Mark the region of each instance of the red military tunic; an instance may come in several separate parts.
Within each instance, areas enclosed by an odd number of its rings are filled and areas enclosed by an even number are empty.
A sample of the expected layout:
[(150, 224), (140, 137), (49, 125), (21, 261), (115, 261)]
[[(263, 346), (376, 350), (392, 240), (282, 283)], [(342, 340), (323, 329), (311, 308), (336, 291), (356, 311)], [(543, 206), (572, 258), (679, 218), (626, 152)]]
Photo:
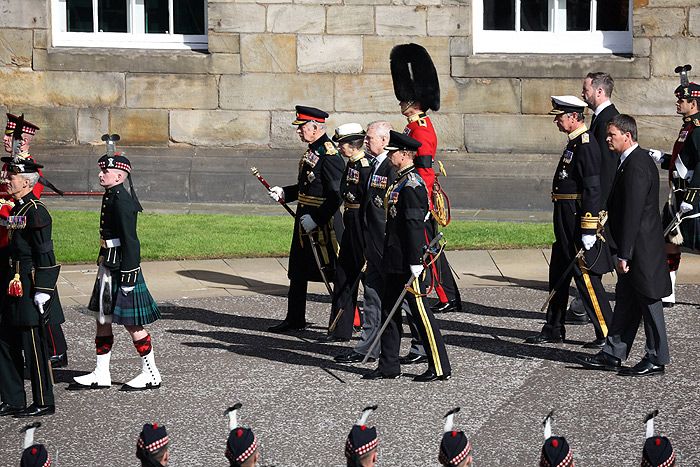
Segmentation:
[(404, 133), (420, 142), (421, 146), (418, 149), (414, 164), (418, 173), (425, 183), (427, 191), (430, 208), (432, 209), (432, 202), (433, 186), (435, 182), (435, 173), (432, 167), (437, 148), (437, 136), (430, 118), (424, 113), (418, 113), (407, 118), (409, 122), (405, 128)]

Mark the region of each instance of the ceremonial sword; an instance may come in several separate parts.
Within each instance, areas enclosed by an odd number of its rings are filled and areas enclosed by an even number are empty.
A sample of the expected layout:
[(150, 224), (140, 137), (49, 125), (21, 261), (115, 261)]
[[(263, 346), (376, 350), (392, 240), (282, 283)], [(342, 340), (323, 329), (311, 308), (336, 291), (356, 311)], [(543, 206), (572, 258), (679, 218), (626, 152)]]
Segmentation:
[[(394, 304), (386, 319), (364, 357), (362, 361), (363, 364), (367, 362), (372, 352), (380, 341), (382, 335), (393, 318), (393, 316), (403, 301), (408, 290), (415, 278), (411, 272), (411, 276), (405, 285), (402, 292)], [(442, 232), (439, 231), (427, 247), (422, 257), (422, 263), (424, 263), (427, 257), (431, 252), (431, 248), (441, 240), (443, 236)]]
[[(318, 269), (322, 279), (327, 289), (328, 293), (332, 296), (333, 292), (329, 282), (326, 276), (317, 250), (318, 244), (314, 238), (312, 232), (305, 233), (302, 233), (308, 237), (311, 245), (311, 249)], [(271, 188), (269, 184), (259, 172), (256, 167), (251, 167), (251, 170), (254, 176), (271, 192)], [(287, 211), (291, 216), (295, 218), (296, 214), (286, 203), (281, 197), (278, 201)], [(303, 231), (303, 226), (301, 230)]]

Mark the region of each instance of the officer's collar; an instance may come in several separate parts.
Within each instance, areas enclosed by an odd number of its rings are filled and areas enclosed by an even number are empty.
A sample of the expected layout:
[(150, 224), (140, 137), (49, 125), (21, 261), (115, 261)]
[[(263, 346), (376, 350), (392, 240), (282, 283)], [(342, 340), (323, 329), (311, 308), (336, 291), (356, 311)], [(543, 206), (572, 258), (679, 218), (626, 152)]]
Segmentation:
[(572, 132), (568, 134), (568, 139), (571, 141), (575, 139), (582, 134), (588, 130), (587, 126), (583, 123), (581, 126)]
[(324, 132), (317, 140), (313, 142), (308, 145), (310, 150), (315, 150), (319, 148), (324, 145), (327, 141), (331, 141), (330, 140), (326, 134)]
[(683, 120), (686, 123), (688, 123), (696, 119), (700, 119), (700, 112), (699, 112), (692, 115), (684, 117)]
[(411, 172), (415, 170), (415, 167), (412, 162), (411, 164), (400, 171), (398, 173), (398, 178), (400, 178)]
[(411, 123), (427, 117), (426, 113), (422, 112), (421, 112), (414, 114), (407, 117), (408, 122)]
[(354, 163), (365, 157), (365, 155), (364, 151), (360, 151), (360, 152), (350, 157), (349, 156), (349, 161)]
[(123, 188), (123, 183), (121, 183), (119, 184), (114, 186), (106, 189), (105, 192), (105, 193), (110, 194), (114, 193), (120, 189)]
[(28, 193), (19, 200), (18, 199), (18, 204), (22, 205), (32, 200), (36, 200), (37, 199), (33, 192), (34, 191), (31, 191)]

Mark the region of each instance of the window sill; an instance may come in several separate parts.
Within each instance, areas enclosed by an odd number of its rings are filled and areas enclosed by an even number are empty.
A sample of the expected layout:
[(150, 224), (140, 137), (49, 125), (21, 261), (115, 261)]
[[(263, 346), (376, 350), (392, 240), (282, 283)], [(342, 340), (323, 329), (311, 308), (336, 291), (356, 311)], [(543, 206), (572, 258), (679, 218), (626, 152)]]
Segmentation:
[(206, 51), (184, 50), (145, 50), (94, 48), (62, 48), (35, 49), (33, 57), (33, 69), (39, 71), (75, 71), (108, 72), (159, 73), (192, 74), (210, 73), (215, 74), (240, 74), (240, 54), (211, 54)]
[(610, 55), (530, 54), (480, 54), (468, 56), (451, 56), (451, 76), (457, 78), (580, 78), (593, 70), (605, 70), (617, 79), (626, 78), (650, 78), (650, 59), (646, 57), (626, 57)]

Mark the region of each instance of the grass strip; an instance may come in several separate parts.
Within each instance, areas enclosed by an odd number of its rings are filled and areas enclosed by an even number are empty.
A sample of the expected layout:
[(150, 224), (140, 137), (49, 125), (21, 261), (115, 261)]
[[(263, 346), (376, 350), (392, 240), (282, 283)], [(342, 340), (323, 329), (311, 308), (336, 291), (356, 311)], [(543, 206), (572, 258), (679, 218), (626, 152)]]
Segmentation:
[[(138, 232), (141, 243), (141, 255), (143, 260), (168, 260), (283, 256), (288, 255), (292, 233), (293, 219), (288, 216), (237, 216), (209, 214), (162, 214), (144, 213), (139, 215)], [(454, 221), (444, 230), (448, 243), (448, 249), (499, 249), (544, 247), (554, 241), (551, 224), (472, 221)], [(58, 262), (65, 263), (95, 263), (99, 248), (99, 212), (55, 210), (51, 212), (53, 219), (53, 238)]]

